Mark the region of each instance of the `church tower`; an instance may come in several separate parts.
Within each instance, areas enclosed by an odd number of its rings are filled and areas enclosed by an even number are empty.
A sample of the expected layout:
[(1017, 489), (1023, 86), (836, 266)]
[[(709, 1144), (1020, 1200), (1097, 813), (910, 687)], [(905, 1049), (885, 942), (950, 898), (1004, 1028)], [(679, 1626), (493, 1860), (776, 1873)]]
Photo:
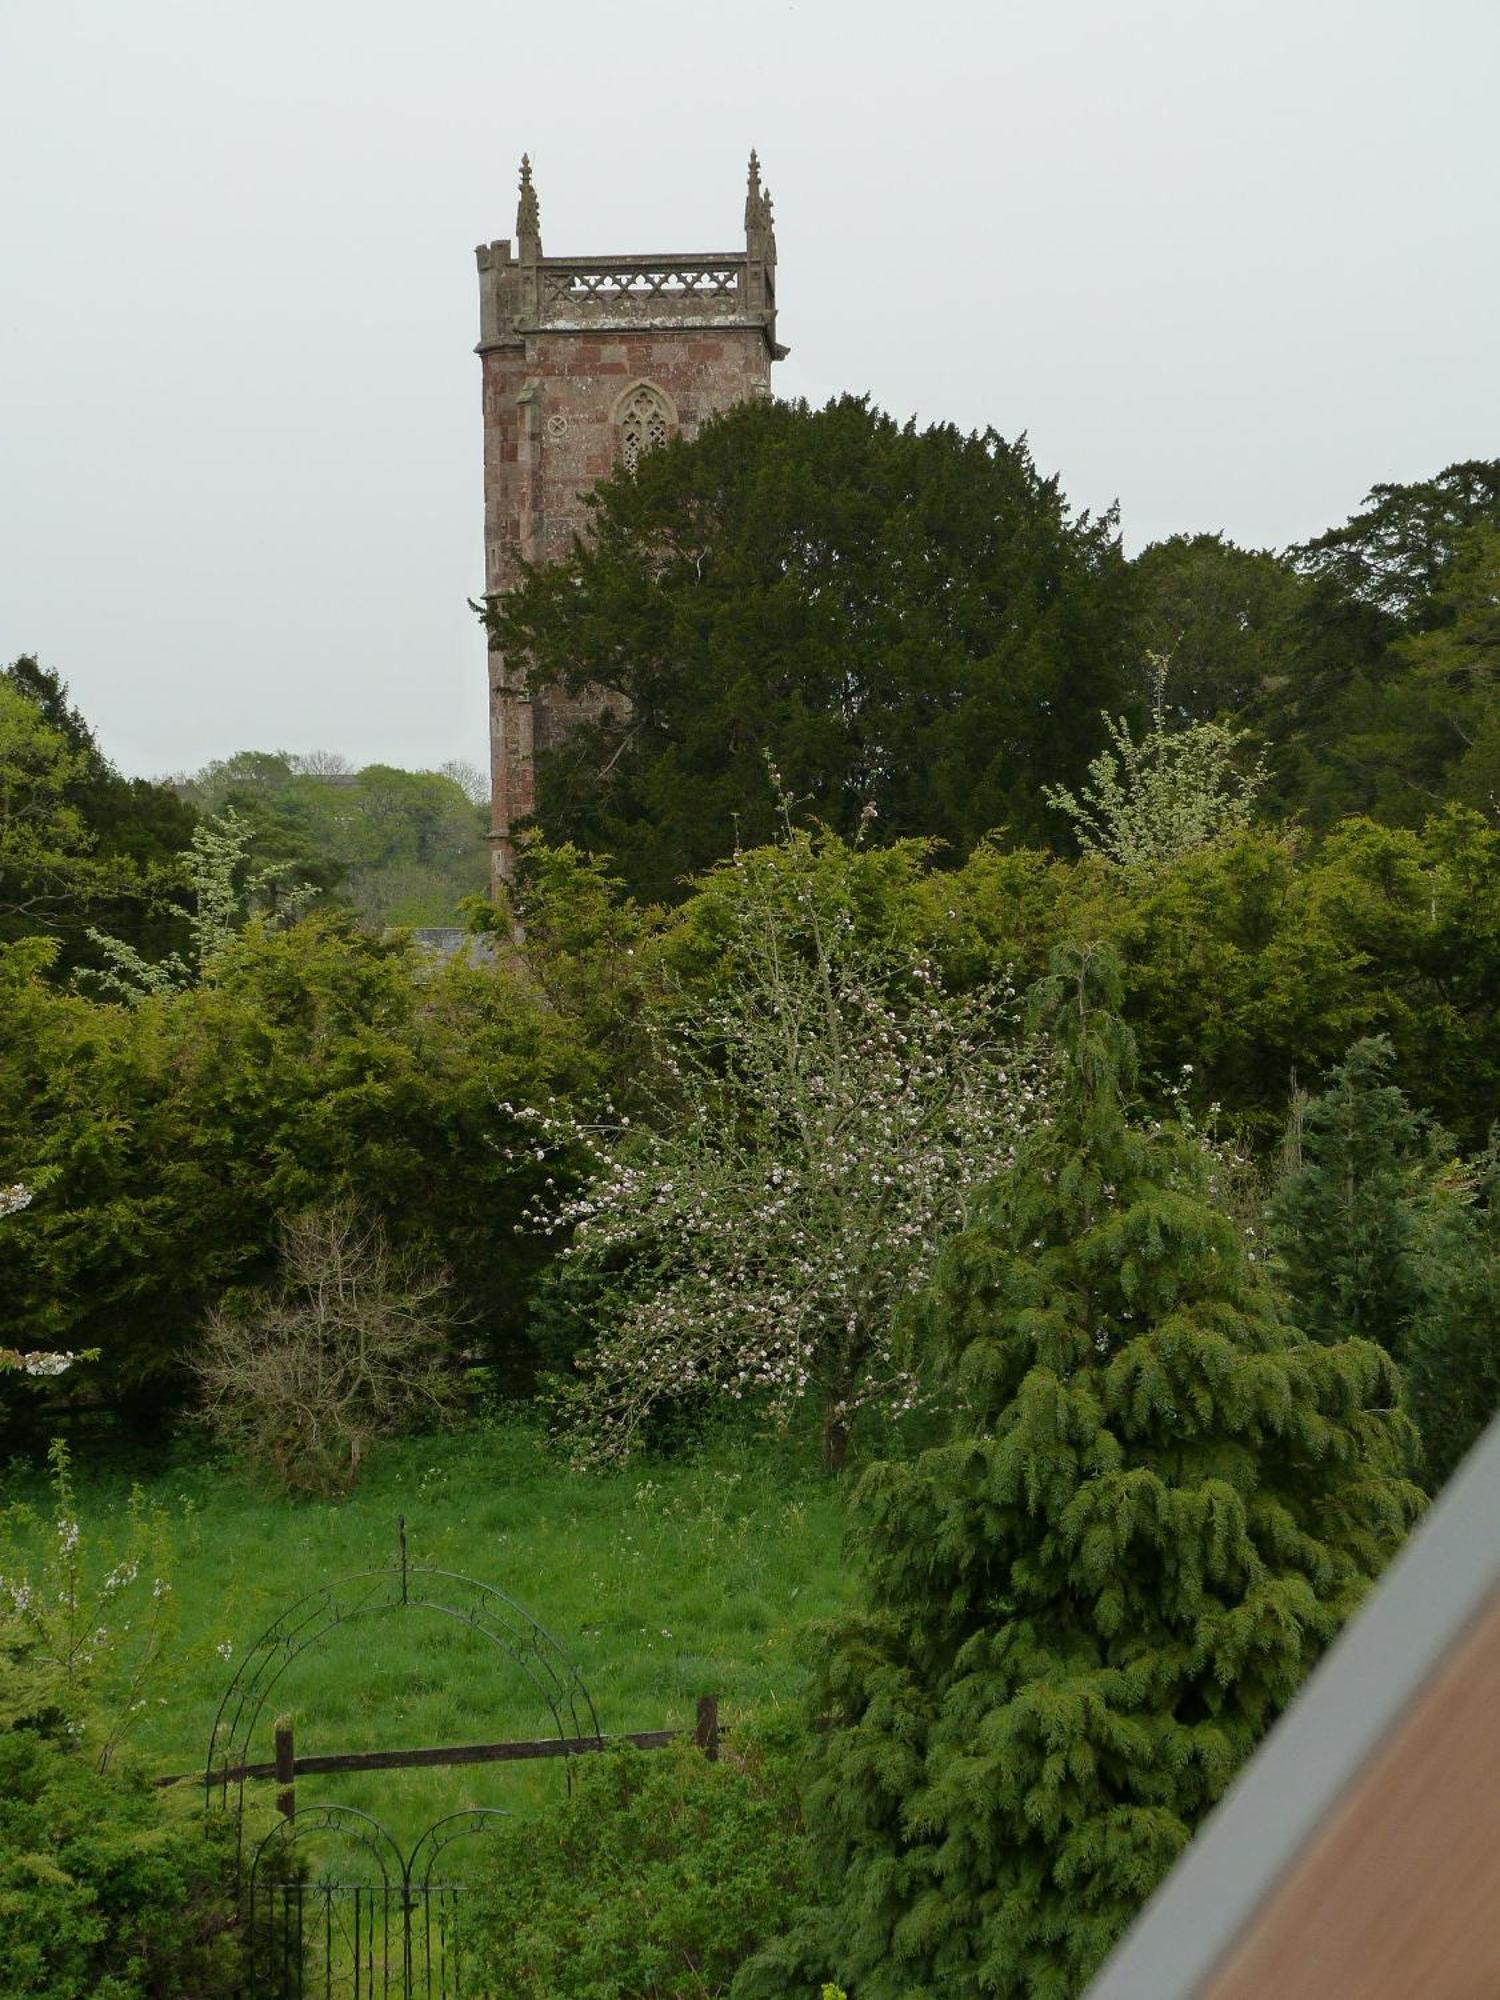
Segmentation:
[[(543, 254), (538, 199), (528, 158), (522, 158), (516, 238), (478, 246), (483, 403), (486, 596), (493, 598), (515, 586), (522, 567), (567, 556), (585, 523), (584, 494), (601, 476), (675, 435), (691, 436), (703, 420), (747, 398), (769, 396), (771, 362), (786, 354), (775, 338), (775, 243), (771, 201), (751, 153), (743, 251), (556, 258)], [(535, 759), (590, 710), (590, 702), (553, 690), (531, 698), (522, 675), (494, 648), (489, 653), (492, 781), (492, 875), (497, 883), (509, 878), (513, 864), (512, 831), (536, 806)]]

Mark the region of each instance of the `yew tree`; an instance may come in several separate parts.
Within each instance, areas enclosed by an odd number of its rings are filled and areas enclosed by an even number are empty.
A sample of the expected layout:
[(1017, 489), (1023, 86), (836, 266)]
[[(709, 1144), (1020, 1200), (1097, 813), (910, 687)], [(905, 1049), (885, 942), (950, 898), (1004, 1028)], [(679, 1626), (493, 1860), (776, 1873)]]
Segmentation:
[(1139, 695), (1146, 702), (1154, 689), (1153, 661), (1169, 660), (1166, 691), (1170, 710), (1185, 721), (1202, 722), (1238, 717), (1283, 693), (1289, 657), (1299, 646), (1298, 620), (1312, 589), (1287, 560), (1269, 551), (1241, 548), (1217, 533), (1177, 534), (1146, 547), (1131, 563), (1140, 629)]
[(540, 825), (549, 838), (609, 855), (636, 895), (671, 898), (684, 878), (775, 831), (763, 760), (773, 755), (790, 789), (834, 832), (851, 836), (869, 805), (885, 835), (934, 837), (960, 855), (997, 825), (1045, 838), (1054, 830), (1038, 787), (1079, 778), (1101, 739), (1100, 711), (1121, 708), (1131, 647), (1130, 582), (1113, 516), (1074, 515), (1055, 481), (1037, 472), (1024, 441), (899, 423), (851, 396), (814, 411), (803, 403), (747, 403), (600, 482), (591, 496), (589, 532), (569, 559), (535, 570), (491, 612), (496, 637), (533, 685), (602, 690), (603, 714), (539, 758)]
[(826, 1636), (817, 1699), (836, 1724), (824, 1737), (810, 1804), (832, 1890), (823, 1920), (756, 1979), (830, 1969), (862, 2000), (1062, 1999), (1077, 1994), (1403, 1537), (1420, 1499), (1404, 1475), (1412, 1441), (1391, 1360), (1372, 1342), (1313, 1343), (1285, 1324), (1239, 1229), (1215, 1205), (1215, 1157), (1178, 1126), (1142, 1122), (1127, 1109), (1134, 1061), (1112, 961), (1097, 948), (1060, 952), (1036, 1002), (1061, 1057), (1054, 1120), (1027, 1136), (981, 1217), (950, 1243), (917, 1310), (919, 1349), (953, 1405), (951, 1435), (911, 1463), (872, 1466), (856, 1494), (869, 1606)]

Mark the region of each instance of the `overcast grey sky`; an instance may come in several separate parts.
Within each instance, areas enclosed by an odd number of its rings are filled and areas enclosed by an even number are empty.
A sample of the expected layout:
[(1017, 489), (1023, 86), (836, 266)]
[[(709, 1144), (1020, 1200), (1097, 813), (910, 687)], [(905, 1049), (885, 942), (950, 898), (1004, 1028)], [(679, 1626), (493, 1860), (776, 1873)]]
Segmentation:
[(247, 747), (321, 747), (415, 765), (484, 757), (484, 651), (465, 601), (482, 583), (475, 242), (513, 233), (516, 158), (531, 150), (550, 252), (729, 248), (740, 242), (745, 155), (756, 144), (777, 203), (783, 396), (864, 390), (897, 415), (1022, 432), (1079, 507), (1120, 502), (1129, 547), (1177, 530), (1220, 528), (1245, 544), (1278, 546), (1346, 517), (1374, 480), (1418, 478), (1459, 457), (1500, 454), (1500, 0), (566, 0), (0, 0), (0, 658), (33, 649), (59, 671), (123, 769), (159, 773)]

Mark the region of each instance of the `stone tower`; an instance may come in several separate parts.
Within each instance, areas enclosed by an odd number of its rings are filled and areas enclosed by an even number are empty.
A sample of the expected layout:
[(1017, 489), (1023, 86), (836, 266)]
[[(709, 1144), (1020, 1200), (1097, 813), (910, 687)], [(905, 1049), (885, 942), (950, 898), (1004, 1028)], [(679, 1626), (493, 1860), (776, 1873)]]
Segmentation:
[[(486, 594), (492, 598), (515, 586), (522, 566), (564, 557), (585, 525), (584, 494), (616, 462), (634, 465), (642, 453), (675, 434), (690, 436), (706, 418), (750, 397), (770, 395), (770, 363), (786, 354), (775, 338), (775, 244), (771, 202), (751, 153), (742, 251), (558, 258), (542, 254), (539, 207), (528, 158), (522, 160), (516, 238), (478, 246), (483, 393)], [(507, 880), (513, 865), (512, 828), (535, 809), (535, 758), (593, 706), (555, 690), (531, 698), (521, 673), (491, 649), (492, 878)]]

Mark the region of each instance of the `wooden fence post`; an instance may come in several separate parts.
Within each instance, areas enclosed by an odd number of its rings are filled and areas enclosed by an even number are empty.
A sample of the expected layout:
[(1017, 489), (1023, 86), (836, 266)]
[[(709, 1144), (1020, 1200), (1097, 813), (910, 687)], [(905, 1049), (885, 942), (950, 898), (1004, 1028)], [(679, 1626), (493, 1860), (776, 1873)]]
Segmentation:
[(698, 1699), (696, 1724), (694, 1736), (695, 1746), (702, 1750), (708, 1761), (713, 1762), (718, 1761), (719, 1743), (718, 1705), (715, 1696), (705, 1695)]
[(274, 1734), (275, 1778), (279, 1788), (276, 1802), (278, 1810), (286, 1820), (295, 1818), (295, 1758), (293, 1726), (290, 1716), (282, 1716), (276, 1721)]

